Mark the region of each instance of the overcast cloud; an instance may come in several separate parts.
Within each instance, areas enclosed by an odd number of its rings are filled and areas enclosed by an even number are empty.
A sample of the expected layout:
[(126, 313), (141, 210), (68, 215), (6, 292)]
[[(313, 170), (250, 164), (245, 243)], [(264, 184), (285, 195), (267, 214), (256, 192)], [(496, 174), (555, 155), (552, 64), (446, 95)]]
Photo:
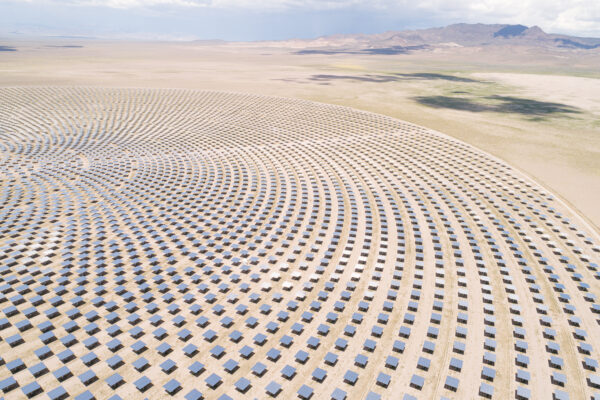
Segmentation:
[(365, 1), (349, 0), (0, 0), (0, 34), (71, 35), (134, 38), (254, 40), (282, 39), (297, 37), (307, 38), (336, 33), (371, 33), (394, 30), (440, 26), (458, 22), (507, 23), (539, 26), (547, 32), (600, 37), (600, 0), (371, 0)]

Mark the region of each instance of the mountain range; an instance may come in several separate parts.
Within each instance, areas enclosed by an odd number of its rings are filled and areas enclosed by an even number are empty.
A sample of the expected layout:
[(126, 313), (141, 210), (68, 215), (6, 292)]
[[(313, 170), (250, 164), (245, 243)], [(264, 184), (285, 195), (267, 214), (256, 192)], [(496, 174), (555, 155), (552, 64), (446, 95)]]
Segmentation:
[(552, 49), (600, 50), (600, 38), (589, 38), (547, 33), (537, 26), (528, 27), (523, 25), (499, 24), (472, 24), (460, 23), (443, 27), (415, 30), (391, 31), (375, 34), (341, 34), (321, 37), (314, 39), (293, 41), (298, 46), (304, 47), (298, 53), (306, 54), (315, 53), (330, 53), (349, 52), (379, 54), (396, 54), (410, 51), (432, 49), (443, 47), (517, 46), (541, 47)]

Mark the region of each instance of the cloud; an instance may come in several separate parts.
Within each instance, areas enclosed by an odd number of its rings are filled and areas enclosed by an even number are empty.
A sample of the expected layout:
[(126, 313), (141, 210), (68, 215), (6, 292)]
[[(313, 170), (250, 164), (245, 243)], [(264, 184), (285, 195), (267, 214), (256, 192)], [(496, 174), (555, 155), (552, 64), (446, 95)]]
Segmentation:
[[(161, 6), (174, 7), (203, 7), (210, 6), (210, 0), (128, 0), (45, 0), (46, 3), (52, 3), (56, 5), (77, 6), (108, 7), (107, 8), (125, 9), (151, 7)], [(27, 0), (35, 4), (36, 0)]]
[[(10, 4), (28, 7), (31, 14), (42, 9), (50, 10), (46, 20), (51, 20), (53, 12), (67, 15), (69, 9), (91, 9), (106, 13), (114, 10), (133, 17), (148, 12), (155, 16), (161, 15), (174, 21), (192, 17), (199, 18), (208, 15), (230, 21), (235, 14), (241, 19), (246, 13), (249, 25), (257, 21), (259, 16), (281, 16), (282, 20), (289, 21), (296, 15), (306, 27), (305, 34), (297, 31), (293, 34), (302, 36), (329, 33), (337, 26), (344, 26), (343, 32), (349, 32), (342, 19), (351, 19), (356, 34), (362, 29), (371, 32), (391, 29), (420, 28), (445, 25), (458, 22), (477, 23), (501, 23), (537, 25), (548, 32), (600, 37), (600, 0), (381, 0), (0, 0), (0, 21), (4, 6)], [(325, 17), (335, 20), (329, 28)], [(315, 26), (315, 19), (322, 27)], [(227, 28), (221, 23), (219, 29)], [(25, 10), (20, 10), (21, 14), (26, 15)], [(285, 27), (280, 27), (283, 33)]]
[[(160, 6), (169, 7), (201, 7), (223, 9), (238, 9), (272, 11), (279, 11), (291, 9), (320, 10), (327, 10), (345, 8), (358, 6), (365, 3), (359, 0), (21, 0), (22, 2), (33, 3), (49, 2), (59, 5), (103, 7), (122, 9), (152, 7)], [(392, 2), (386, 1), (376, 0), (368, 5), (375, 8)]]
[(590, 35), (600, 35), (600, 1), (596, 0), (479, 0), (475, 1), (469, 0), (422, 0), (417, 3), (417, 7), (431, 16), (436, 16), (443, 19), (468, 22), (525, 24), (529, 26), (538, 25), (548, 32)]

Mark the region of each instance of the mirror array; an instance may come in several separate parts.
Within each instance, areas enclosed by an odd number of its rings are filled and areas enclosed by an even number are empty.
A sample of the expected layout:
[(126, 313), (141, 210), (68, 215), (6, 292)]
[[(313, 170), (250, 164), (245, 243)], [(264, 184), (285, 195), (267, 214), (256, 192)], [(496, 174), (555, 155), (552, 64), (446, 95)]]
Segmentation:
[(600, 276), (598, 235), (560, 200), (504, 163), (468, 145), (430, 130), (380, 115), (299, 100), (203, 91), (81, 88), (0, 88), (0, 358), (0, 395), (5, 398), (96, 399), (158, 398), (213, 399), (399, 399), (438, 398), (599, 399)]

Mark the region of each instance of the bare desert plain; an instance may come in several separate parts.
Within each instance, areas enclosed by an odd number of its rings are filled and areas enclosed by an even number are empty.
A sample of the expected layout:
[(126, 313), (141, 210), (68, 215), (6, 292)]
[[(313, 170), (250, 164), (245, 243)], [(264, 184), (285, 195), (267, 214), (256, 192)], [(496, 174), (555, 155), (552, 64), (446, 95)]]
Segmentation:
[(600, 207), (600, 53), (596, 50), (544, 51), (516, 46), (470, 47), (451, 46), (383, 55), (309, 48), (304, 41), (238, 43), (216, 42), (137, 42), (68, 38), (3, 40), (0, 55), (0, 215), (0, 389), (5, 398), (148, 399), (438, 399), (600, 399), (599, 354)]

